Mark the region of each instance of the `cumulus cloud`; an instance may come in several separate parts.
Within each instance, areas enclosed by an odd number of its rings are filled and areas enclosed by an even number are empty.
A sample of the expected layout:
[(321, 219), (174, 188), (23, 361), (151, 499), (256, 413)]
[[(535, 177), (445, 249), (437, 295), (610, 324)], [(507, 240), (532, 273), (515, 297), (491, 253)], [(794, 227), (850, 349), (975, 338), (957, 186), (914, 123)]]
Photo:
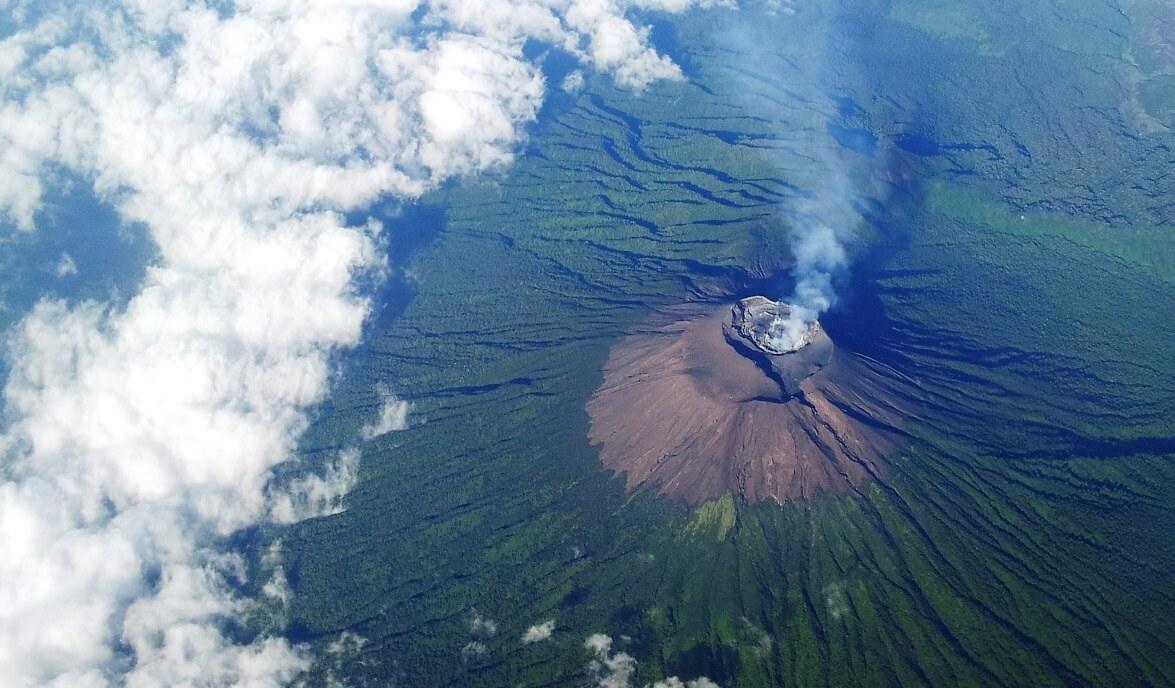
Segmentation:
[[(227, 536), (265, 520), (287, 521), (334, 512), (355, 478), (356, 452), (343, 452), (326, 474), (275, 485), (273, 468), (292, 456), (311, 407), (327, 395), (330, 353), (358, 343), (370, 304), (355, 284), (384, 270), (377, 225), (351, 226), (342, 217), (386, 194), (413, 197), (448, 177), (507, 164), (545, 95), (541, 70), (522, 55), (527, 37), (556, 43), (632, 88), (679, 72), (648, 44), (648, 31), (625, 18), (630, 5), (606, 0), (422, 3), (415, 0), (164, 2), (127, 1), (107, 3), (0, 3), (0, 20), (10, 31), (0, 42), (0, 213), (20, 230), (35, 231), (42, 195), (57, 168), (79, 175), (127, 221), (145, 225), (159, 252), (137, 293), (123, 306), (43, 300), (8, 334), (0, 511), (0, 672), (13, 685), (283, 684), (307, 668), (306, 650), (267, 636), (242, 644), (227, 634), (225, 620), (247, 614), (254, 602), (235, 596), (246, 566), (227, 551)], [(284, 600), (289, 587), (275, 569), (263, 596)], [(502, 13), (495, 24), (476, 18), (482, 7)], [(679, 10), (687, 3), (662, 1), (646, 5)]]
[(261, 560), (262, 567), (271, 571), (271, 576), (262, 589), (263, 595), (277, 601), (283, 611), (288, 604), (292, 596), (292, 592), (282, 564), (282, 547), (280, 541), (274, 541)]
[(629, 688), (632, 677), (636, 670), (637, 662), (632, 656), (620, 651), (612, 653), (612, 639), (604, 634), (593, 634), (586, 639), (584, 646), (593, 653), (595, 657), (589, 665), (589, 671), (593, 674), (594, 684), (597, 688)]
[(719, 688), (719, 685), (706, 677), (702, 677), (684, 682), (675, 676), (652, 684), (651, 688)]
[(377, 389), (381, 402), (379, 417), (376, 422), (364, 426), (361, 431), (363, 439), (370, 440), (394, 431), (398, 431), (407, 427), (407, 417), (413, 405), (404, 400), (400, 399), (385, 386), (381, 385)]
[(494, 636), (497, 632), (497, 624), (494, 620), (486, 618), (481, 615), (474, 610), (473, 615), (469, 623), (469, 629), (471, 634), (477, 637), (487, 638)]
[[(632, 679), (636, 671), (637, 663), (633, 657), (621, 651), (612, 652), (612, 639), (604, 634), (593, 634), (587, 638), (584, 645), (594, 656), (588, 667), (596, 688), (630, 688)], [(705, 676), (686, 681), (674, 676), (651, 684), (646, 684), (645, 688), (719, 688), (717, 684)]]
[(609, 72), (620, 85), (636, 89), (644, 88), (655, 80), (682, 78), (680, 68), (667, 57), (656, 52), (650, 43), (650, 27), (634, 25), (627, 17), (628, 11), (634, 9), (680, 12), (691, 7), (735, 7), (734, 0), (482, 0), (476, 3), (457, 0), (440, 0), (432, 3), (435, 20), (449, 22), (460, 28), (510, 43), (531, 38), (538, 38), (561, 48), (600, 70)]
[(552, 635), (555, 628), (555, 621), (551, 619), (528, 628), (522, 637), (522, 643), (527, 644), (538, 642), (549, 639)]
[(336, 514), (343, 510), (342, 498), (357, 482), (359, 451), (353, 448), (348, 448), (339, 452), (335, 461), (328, 464), (323, 475), (312, 474), (295, 479), (286, 487), (273, 491), (271, 496), (270, 519), (278, 523), (296, 523), (307, 519)]
[(484, 654), (488, 651), (488, 647), (483, 643), (479, 641), (470, 641), (461, 649), (461, 655), (464, 660), (468, 661)]
[(562, 90), (569, 93), (578, 93), (584, 87), (584, 78), (583, 73), (579, 70), (574, 70), (566, 75), (561, 84)]
[(324, 684), (329, 688), (344, 688), (348, 685), (342, 678), (344, 664), (359, 656), (362, 649), (367, 643), (366, 639), (352, 632), (344, 631), (339, 637), (327, 646), (325, 656), (320, 659), (320, 665), (324, 670)]
[(840, 618), (850, 611), (850, 604), (844, 588), (840, 583), (829, 583), (824, 589), (827, 610), (829, 614), (834, 620)]
[(63, 277), (76, 274), (77, 270), (76, 264), (72, 257), (67, 253), (63, 253), (55, 269), (55, 272), (58, 277)]

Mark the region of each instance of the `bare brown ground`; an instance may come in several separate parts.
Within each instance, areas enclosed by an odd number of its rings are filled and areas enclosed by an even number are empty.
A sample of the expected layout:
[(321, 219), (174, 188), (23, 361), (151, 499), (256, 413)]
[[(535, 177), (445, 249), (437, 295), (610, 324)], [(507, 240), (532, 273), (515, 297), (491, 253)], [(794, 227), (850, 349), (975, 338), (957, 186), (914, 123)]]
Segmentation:
[(659, 314), (636, 329), (611, 351), (602, 386), (588, 403), (591, 443), (601, 445), (601, 459), (606, 469), (625, 474), (629, 488), (647, 486), (694, 505), (732, 491), (748, 501), (809, 499), (820, 492), (859, 492), (868, 480), (882, 476), (902, 440), (901, 423), (916, 387), (893, 370), (867, 358), (834, 349), (830, 362), (800, 383), (800, 394), (786, 399), (778, 384), (752, 360), (736, 351), (723, 335), (722, 326), (730, 317), (730, 305), (688, 305)]

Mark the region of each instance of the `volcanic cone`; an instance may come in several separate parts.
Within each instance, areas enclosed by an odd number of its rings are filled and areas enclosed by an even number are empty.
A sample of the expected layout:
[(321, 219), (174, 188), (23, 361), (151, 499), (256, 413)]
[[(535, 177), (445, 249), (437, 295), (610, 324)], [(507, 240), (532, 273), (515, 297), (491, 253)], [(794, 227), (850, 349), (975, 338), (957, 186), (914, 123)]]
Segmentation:
[(783, 354), (772, 354), (738, 332), (749, 309), (775, 303), (757, 296), (735, 304), (686, 304), (657, 314), (635, 329), (613, 349), (604, 369), (604, 382), (588, 403), (591, 442), (599, 445), (604, 467), (625, 475), (629, 488), (644, 486), (694, 505), (732, 491), (748, 501), (808, 499), (820, 492), (860, 492), (867, 481), (883, 476), (905, 437), (900, 427), (916, 406), (917, 387), (897, 371), (865, 356), (838, 349), (822, 328), (814, 327), (802, 348)]

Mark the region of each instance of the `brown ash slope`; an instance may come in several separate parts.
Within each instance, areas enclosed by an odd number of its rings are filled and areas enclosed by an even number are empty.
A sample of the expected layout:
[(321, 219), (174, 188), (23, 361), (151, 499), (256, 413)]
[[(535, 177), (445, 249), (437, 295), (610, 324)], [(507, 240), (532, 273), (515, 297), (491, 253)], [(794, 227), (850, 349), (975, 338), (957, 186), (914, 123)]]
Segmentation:
[(613, 349), (605, 367), (604, 382), (588, 403), (591, 442), (599, 445), (604, 467), (625, 474), (629, 488), (645, 486), (695, 505), (731, 491), (748, 501), (809, 499), (819, 493), (859, 493), (867, 481), (881, 477), (903, 441), (902, 422), (915, 413), (919, 394), (915, 383), (889, 367), (861, 355), (838, 349), (822, 328), (815, 328), (810, 344), (793, 353), (774, 357), (740, 339), (732, 324), (732, 305), (688, 304), (658, 313), (633, 331)]

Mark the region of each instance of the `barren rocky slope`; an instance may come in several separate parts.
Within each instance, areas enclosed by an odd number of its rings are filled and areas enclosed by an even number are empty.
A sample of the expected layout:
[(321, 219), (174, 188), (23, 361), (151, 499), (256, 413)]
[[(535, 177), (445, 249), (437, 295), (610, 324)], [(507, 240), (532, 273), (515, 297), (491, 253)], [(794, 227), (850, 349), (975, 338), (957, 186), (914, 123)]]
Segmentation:
[(606, 365), (604, 383), (586, 406), (591, 418), (590, 440), (601, 445), (601, 461), (610, 470), (626, 473), (628, 487), (648, 486), (693, 505), (732, 491), (749, 501), (807, 499), (819, 492), (858, 492), (869, 479), (881, 476), (901, 442), (903, 418), (916, 411), (917, 386), (880, 362), (837, 348), (822, 329), (817, 328), (811, 344), (796, 352), (775, 357), (747, 346), (730, 335), (731, 304), (690, 304), (659, 313), (634, 330), (613, 350)]

